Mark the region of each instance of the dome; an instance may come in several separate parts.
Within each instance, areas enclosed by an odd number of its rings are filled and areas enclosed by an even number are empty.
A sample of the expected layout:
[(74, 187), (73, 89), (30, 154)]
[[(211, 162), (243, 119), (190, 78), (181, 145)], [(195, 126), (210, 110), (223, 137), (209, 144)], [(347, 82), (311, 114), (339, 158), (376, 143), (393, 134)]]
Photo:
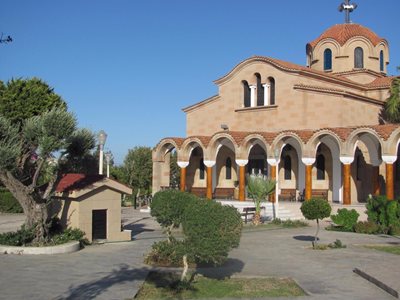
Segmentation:
[(351, 24), (345, 23), (347, 24), (338, 24), (331, 27), (321, 34), (322, 35), (308, 44), (313, 48), (321, 41), (324, 39), (335, 39), (342, 47), (350, 38), (357, 37), (361, 36), (366, 38), (375, 46), (386, 39), (382, 38), (369, 29), (361, 25), (357, 24)]

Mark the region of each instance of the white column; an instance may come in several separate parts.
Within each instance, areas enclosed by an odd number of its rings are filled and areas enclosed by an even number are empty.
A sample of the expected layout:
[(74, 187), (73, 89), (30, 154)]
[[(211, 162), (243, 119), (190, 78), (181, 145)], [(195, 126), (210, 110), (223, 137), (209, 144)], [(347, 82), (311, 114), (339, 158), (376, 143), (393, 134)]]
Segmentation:
[(256, 105), (256, 85), (251, 85), (249, 86), (251, 90), (250, 97), (250, 105), (251, 107), (255, 107)]
[(266, 106), (270, 105), (269, 102), (270, 86), (269, 84), (265, 84), (263, 85), (264, 89), (264, 106)]

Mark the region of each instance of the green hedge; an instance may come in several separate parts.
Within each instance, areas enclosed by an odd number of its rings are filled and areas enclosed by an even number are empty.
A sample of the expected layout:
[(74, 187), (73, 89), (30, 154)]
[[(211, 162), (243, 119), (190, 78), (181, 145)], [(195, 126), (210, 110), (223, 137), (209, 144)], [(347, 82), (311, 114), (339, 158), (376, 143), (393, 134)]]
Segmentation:
[(9, 213), (23, 213), (23, 210), (19, 203), (12, 195), (9, 191), (3, 188), (1, 189), (0, 190), (0, 212)]
[(354, 231), (354, 227), (358, 220), (359, 214), (355, 209), (347, 210), (349, 209), (344, 208), (342, 209), (338, 209), (337, 214), (335, 215), (331, 215), (331, 218), (334, 223), (339, 226), (344, 230), (342, 231), (347, 231), (351, 232)]

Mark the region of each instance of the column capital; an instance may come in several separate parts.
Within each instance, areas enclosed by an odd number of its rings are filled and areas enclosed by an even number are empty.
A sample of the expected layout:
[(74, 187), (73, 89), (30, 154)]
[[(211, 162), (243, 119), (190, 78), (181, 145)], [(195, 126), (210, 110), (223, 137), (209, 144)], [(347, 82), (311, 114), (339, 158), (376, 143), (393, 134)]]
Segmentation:
[(310, 165), (314, 164), (316, 159), (314, 158), (316, 157), (302, 157), (302, 162), (306, 165)]
[(267, 158), (267, 163), (272, 166), (277, 166), (279, 163), (281, 161), (274, 158)]
[(204, 162), (204, 165), (210, 168), (214, 166), (216, 162), (217, 161), (206, 160), (202, 161)]
[(242, 166), (243, 166), (247, 165), (248, 161), (247, 159), (236, 159), (235, 161), (237, 165)]
[(178, 161), (177, 163), (180, 168), (186, 168), (189, 164), (189, 162), (183, 161)]
[(264, 83), (266, 84), (262, 84), (263, 87), (270, 87), (270, 84)]
[(344, 156), (340, 156), (340, 160), (343, 164), (347, 165), (352, 163), (354, 161), (354, 157)]
[(387, 164), (392, 164), (397, 160), (397, 156), (386, 155), (382, 155), (382, 160)]
[(253, 84), (252, 84), (248, 86), (250, 87), (248, 88), (252, 89), (256, 89), (257, 86)]

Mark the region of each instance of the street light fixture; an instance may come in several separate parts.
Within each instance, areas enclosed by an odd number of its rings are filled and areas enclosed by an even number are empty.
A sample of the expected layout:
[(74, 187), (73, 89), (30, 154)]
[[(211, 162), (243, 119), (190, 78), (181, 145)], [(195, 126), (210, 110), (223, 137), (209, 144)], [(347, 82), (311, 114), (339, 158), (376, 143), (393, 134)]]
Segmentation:
[(102, 175), (103, 173), (103, 149), (106, 142), (107, 136), (107, 135), (104, 130), (101, 130), (98, 135), (99, 149), (99, 174)]

